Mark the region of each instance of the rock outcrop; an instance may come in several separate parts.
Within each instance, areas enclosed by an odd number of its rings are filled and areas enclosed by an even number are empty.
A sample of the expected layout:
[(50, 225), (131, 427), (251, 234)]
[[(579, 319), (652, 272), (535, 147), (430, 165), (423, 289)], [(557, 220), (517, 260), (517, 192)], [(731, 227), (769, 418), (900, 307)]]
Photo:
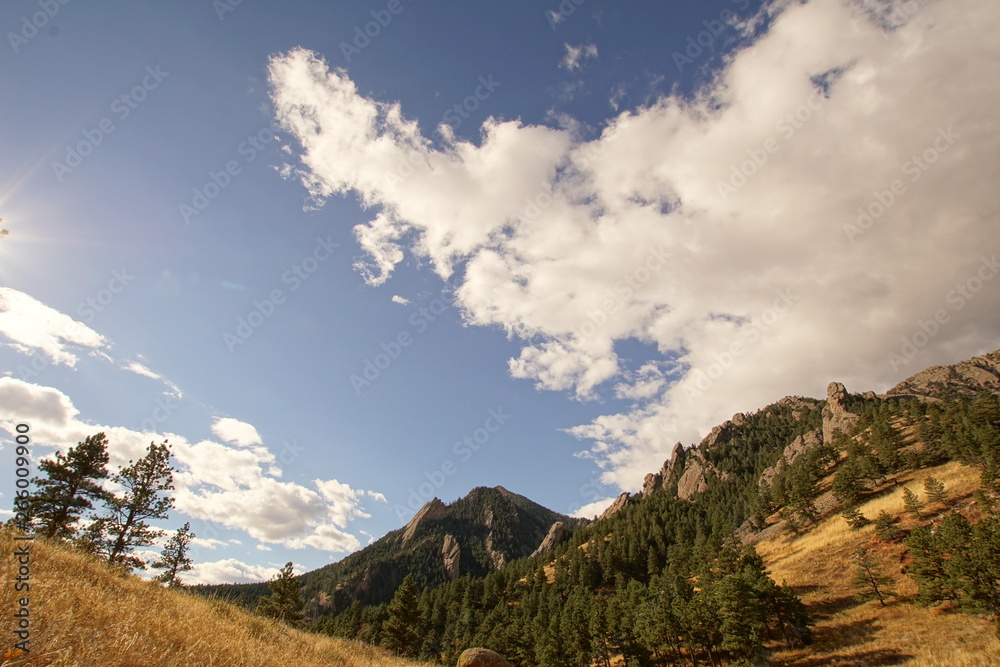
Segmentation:
[(850, 397), (844, 385), (838, 382), (831, 382), (827, 389), (827, 402), (822, 411), (823, 422), (822, 429), (822, 442), (831, 442), (834, 434), (838, 430), (849, 434), (857, 425), (860, 419), (859, 415), (849, 412)]
[(536, 550), (530, 555), (533, 557), (549, 552), (556, 546), (569, 537), (571, 533), (564, 522), (558, 521), (551, 526), (548, 533)]
[(950, 366), (936, 366), (928, 368), (901, 382), (886, 393), (885, 398), (915, 398), (927, 401), (933, 401), (948, 397), (957, 397), (972, 398), (980, 391), (1000, 394), (1000, 349)]
[(452, 534), (446, 534), (443, 543), (441, 552), (444, 568), (450, 579), (457, 579), (460, 575), (460, 562), (461, 550), (458, 542)]
[(823, 443), (822, 429), (817, 429), (798, 437), (784, 449), (781, 457), (775, 465), (764, 470), (758, 482), (761, 486), (770, 485), (774, 478), (783, 471), (797, 459), (809, 450), (817, 447)]
[(494, 652), (486, 649), (478, 648), (471, 648), (463, 652), (460, 656), (457, 663), (457, 667), (512, 667), (512, 665), (501, 656)]
[(660, 490), (666, 490), (668, 485), (675, 480), (684, 465), (685, 455), (685, 450), (682, 444), (677, 442), (671, 452), (671, 455), (664, 463), (660, 471), (656, 473), (650, 473), (645, 476), (643, 485), (642, 496), (645, 498)]
[(620, 511), (629, 504), (630, 499), (630, 495), (627, 491), (618, 496), (615, 500), (597, 519), (600, 520), (608, 518)]
[(421, 508), (406, 526), (402, 538), (402, 543), (406, 544), (413, 536), (420, 524), (425, 521), (440, 519), (447, 515), (447, 508), (440, 499), (435, 497)]

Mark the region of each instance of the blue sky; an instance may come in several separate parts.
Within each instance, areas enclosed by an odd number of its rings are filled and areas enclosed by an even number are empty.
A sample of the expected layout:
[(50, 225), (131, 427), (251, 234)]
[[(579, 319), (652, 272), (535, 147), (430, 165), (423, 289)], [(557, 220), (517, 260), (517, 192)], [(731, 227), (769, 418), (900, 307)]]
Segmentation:
[(554, 2), (212, 2), (65, 4), (54, 1), (3, 4), (0, 213), (10, 234), (0, 246), (0, 427), (31, 422), (39, 457), (106, 429), (119, 463), (166, 436), (177, 448), (178, 508), (167, 529), (189, 520), (200, 537), (194, 581), (262, 580), (287, 560), (313, 569), (399, 526), (433, 495), (451, 501), (478, 485), (503, 485), (557, 511), (592, 514), (621, 490), (634, 491), (677, 442), (694, 443), (716, 422), (789, 394), (820, 396), (831, 379), (857, 390), (883, 389), (929, 364), (950, 362), (998, 347), (995, 268), (996, 82), (989, 69), (999, 11), (964, 0), (668, 3)]

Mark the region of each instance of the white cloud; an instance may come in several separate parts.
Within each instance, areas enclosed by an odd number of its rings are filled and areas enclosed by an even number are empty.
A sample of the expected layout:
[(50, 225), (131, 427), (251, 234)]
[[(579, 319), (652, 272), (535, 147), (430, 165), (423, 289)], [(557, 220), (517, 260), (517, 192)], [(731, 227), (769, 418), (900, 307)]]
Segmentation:
[(410, 303), (409, 299), (398, 295), (394, 295), (391, 300), (395, 303), (402, 305), (407, 305)]
[[(87, 423), (79, 418), (79, 413), (68, 396), (54, 388), (37, 385), (3, 376), (0, 380), (0, 428), (14, 435), (16, 422), (30, 422), (34, 442), (65, 450), (90, 435), (103, 431), (108, 437), (111, 466), (119, 466), (143, 456), (150, 442), (168, 440), (171, 446), (175, 468), (175, 508), (186, 515), (243, 531), (255, 539), (292, 548), (315, 548), (337, 553), (351, 551), (361, 546), (356, 537), (345, 531), (352, 519), (368, 516), (361, 507), (365, 496), (384, 502), (384, 497), (377, 492), (357, 490), (335, 480), (313, 480), (314, 489), (292, 482), (277, 481), (274, 466), (275, 456), (261, 441), (252, 425), (233, 420), (217, 419), (212, 430), (230, 439), (236, 446), (205, 440), (193, 443), (178, 434), (141, 432), (121, 427)], [(223, 545), (217, 540), (199, 542), (208, 549)]]
[[(787, 394), (822, 395), (826, 382), (837, 379), (858, 390), (884, 388), (927, 365), (950, 362), (998, 347), (1000, 288), (991, 263), (999, 248), (994, 186), (1000, 176), (1000, 135), (993, 130), (1000, 89), (992, 67), (1000, 56), (1000, 5), (972, 0), (926, 3), (849, 2), (817, 0), (809, 3), (770, 3), (776, 18), (756, 42), (733, 55), (717, 77), (690, 99), (671, 95), (613, 117), (597, 138), (585, 137), (572, 121), (556, 128), (487, 120), (478, 146), (460, 139), (436, 149), (397, 105), (363, 98), (343, 70), (330, 70), (318, 55), (299, 49), (271, 60), (270, 75), (277, 117), (302, 145), (300, 166), (284, 170), (302, 179), (317, 203), (332, 195), (353, 192), (377, 214), (357, 230), (372, 282), (386, 281), (407, 250), (424, 259), (445, 279), (462, 265), (456, 300), (470, 324), (497, 325), (525, 343), (510, 372), (543, 388), (590, 398), (609, 390), (636, 403), (571, 431), (586, 441), (605, 481), (634, 491), (646, 473), (659, 467), (675, 441), (696, 442), (707, 429), (738, 411), (754, 409)], [(615, 345), (631, 338), (659, 351), (647, 361), (675, 369), (661, 377), (630, 374)], [(948, 321), (905, 363), (892, 358), (940, 310)], [(861, 235), (852, 232), (861, 207), (877, 214)], [(919, 10), (912, 16), (886, 13), (890, 7)], [(408, 177), (397, 176), (403, 164), (416, 165)]]
[(254, 427), (250, 424), (231, 418), (217, 418), (211, 427), (212, 433), (214, 434), (225, 442), (243, 447), (262, 444), (262, 439)]
[(192, 570), (181, 575), (181, 580), (188, 585), (202, 584), (207, 585), (223, 583), (251, 583), (268, 581), (281, 574), (278, 568), (249, 564), (232, 558), (211, 562), (195, 562)]
[(583, 506), (569, 513), (569, 516), (589, 519), (593, 519), (601, 514), (614, 502), (615, 497), (598, 500)]
[(107, 340), (85, 325), (21, 292), (10, 288), (0, 287), (0, 333), (14, 342), (7, 345), (25, 354), (39, 352), (44, 355), (53, 363), (74, 366), (78, 359), (77, 354), (81, 348), (89, 352), (101, 351), (108, 346)]
[(567, 43), (564, 46), (566, 53), (559, 65), (560, 68), (572, 71), (580, 69), (582, 65), (582, 61), (589, 59), (596, 59), (598, 56), (598, 48), (592, 43), (587, 44), (571, 45)]

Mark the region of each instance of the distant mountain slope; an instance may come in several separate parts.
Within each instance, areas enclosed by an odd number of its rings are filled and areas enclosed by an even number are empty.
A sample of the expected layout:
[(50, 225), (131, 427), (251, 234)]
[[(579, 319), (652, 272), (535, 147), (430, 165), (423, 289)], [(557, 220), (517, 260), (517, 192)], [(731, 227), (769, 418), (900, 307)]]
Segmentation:
[(948, 366), (936, 366), (925, 369), (898, 384), (886, 393), (886, 397), (952, 398), (970, 398), (980, 391), (1000, 394), (1000, 349), (996, 351)]
[[(562, 515), (499, 486), (493, 488), (479, 487), (449, 505), (436, 498), (426, 504), (405, 527), (391, 532), (365, 548), (337, 562), (301, 575), (304, 599), (310, 600), (311, 611), (341, 610), (355, 600), (369, 605), (388, 601), (407, 574), (413, 574), (420, 588), (433, 587), (461, 576), (481, 577), (514, 560), (530, 556), (541, 544), (555, 522), (561, 522), (570, 530), (587, 522)], [(196, 587), (198, 591), (251, 603), (270, 592), (265, 584)]]

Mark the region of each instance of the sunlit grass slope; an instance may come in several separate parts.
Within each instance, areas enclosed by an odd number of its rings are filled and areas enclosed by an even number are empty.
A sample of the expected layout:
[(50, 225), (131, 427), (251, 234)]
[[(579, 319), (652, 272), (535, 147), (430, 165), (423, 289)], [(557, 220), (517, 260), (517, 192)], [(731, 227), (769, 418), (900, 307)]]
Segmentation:
[[(116, 576), (105, 564), (61, 545), (36, 540), (32, 545), (30, 605), (31, 613), (31, 652), (23, 657), (0, 659), (1, 665), (57, 665), (71, 667), (125, 667), (294, 666), (401, 667), (421, 664), (395, 658), (378, 649), (361, 644), (306, 633), (254, 615), (223, 602), (203, 599), (180, 591), (165, 590), (157, 584), (132, 576)], [(3, 588), (0, 603), (4, 639), (0, 651), (0, 656), (13, 647), (12, 617), (21, 593), (14, 592), (13, 579), (17, 564), (12, 554), (16, 547), (12, 533), (0, 529), (0, 578)]]

